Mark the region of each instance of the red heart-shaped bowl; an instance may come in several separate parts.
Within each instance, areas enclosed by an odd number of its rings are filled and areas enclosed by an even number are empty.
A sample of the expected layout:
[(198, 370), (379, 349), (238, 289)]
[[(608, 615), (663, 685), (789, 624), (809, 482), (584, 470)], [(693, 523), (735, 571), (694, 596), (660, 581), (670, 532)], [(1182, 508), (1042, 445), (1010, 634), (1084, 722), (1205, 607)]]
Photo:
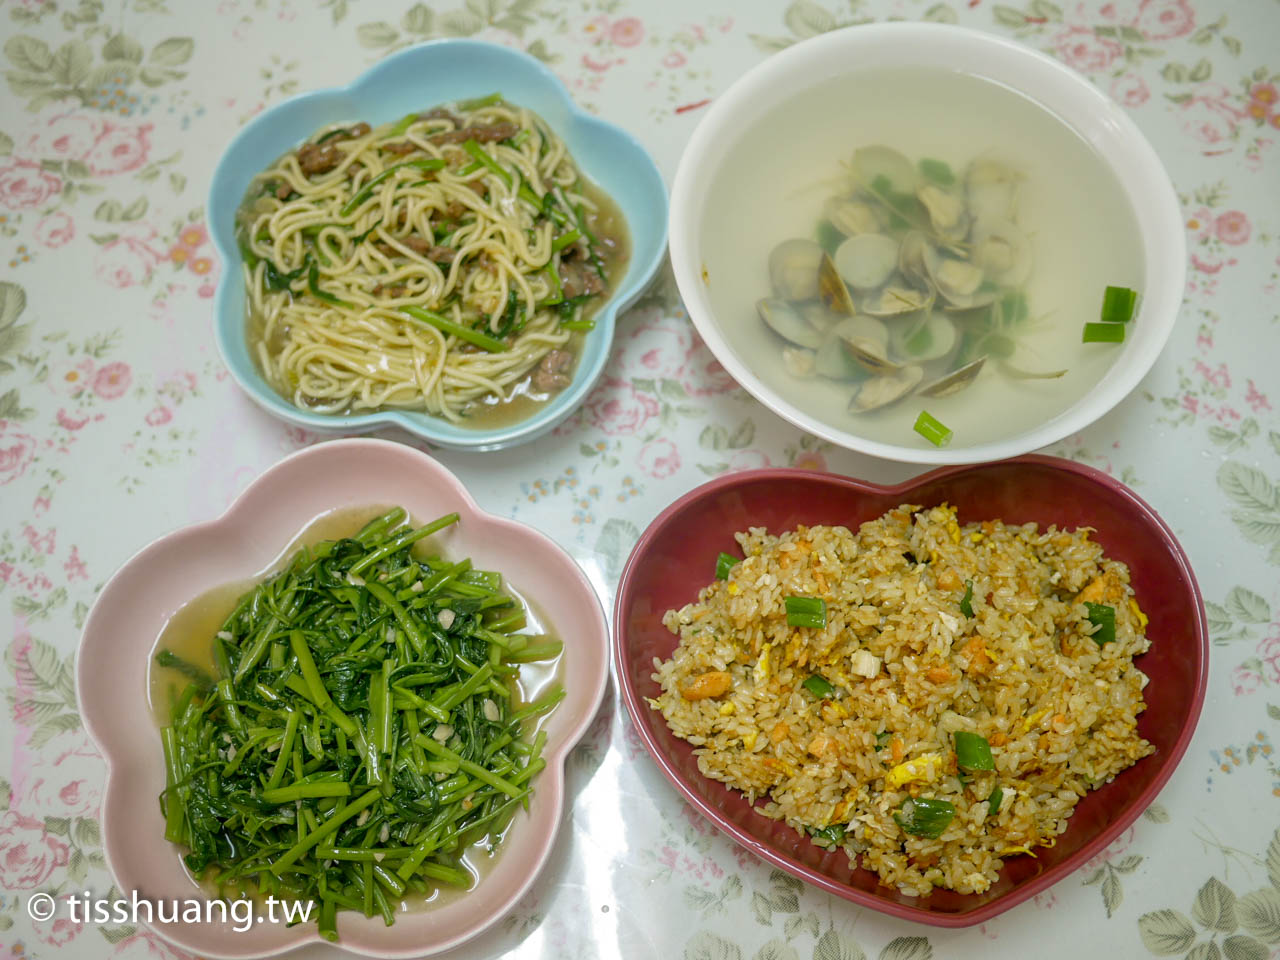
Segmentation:
[[(1030, 455), (985, 465), (939, 469), (900, 485), (887, 487), (835, 475), (795, 470), (754, 470), (718, 478), (686, 494), (655, 519), (634, 548), (622, 576), (614, 615), (615, 663), (621, 691), (643, 742), (677, 790), (715, 825), (762, 858), (835, 895), (893, 916), (937, 926), (960, 927), (984, 922), (1053, 885), (1101, 851), (1141, 814), (1172, 775), (1192, 736), (1204, 699), (1208, 657), (1208, 635), (1202, 599), (1189, 561), (1169, 528), (1150, 506), (1120, 482), (1090, 467), (1057, 458)], [(1137, 729), (1157, 751), (1080, 801), (1056, 846), (1008, 861), (997, 882), (983, 894), (965, 895), (942, 889), (920, 899), (880, 885), (876, 874), (855, 867), (841, 850), (830, 854), (787, 825), (758, 813), (741, 793), (700, 774), (691, 745), (676, 737), (644, 700), (661, 692), (652, 677), (654, 657), (669, 658), (678, 640), (660, 622), (664, 612), (695, 600), (698, 590), (712, 578), (718, 552), (736, 549), (733, 533), (760, 525), (777, 534), (800, 524), (840, 524), (852, 529), (904, 502), (933, 506), (945, 501), (957, 507), (962, 522), (990, 519), (1096, 529), (1093, 537), (1110, 556), (1129, 565), (1133, 588), (1150, 620), (1151, 649), (1136, 662), (1150, 679)]]

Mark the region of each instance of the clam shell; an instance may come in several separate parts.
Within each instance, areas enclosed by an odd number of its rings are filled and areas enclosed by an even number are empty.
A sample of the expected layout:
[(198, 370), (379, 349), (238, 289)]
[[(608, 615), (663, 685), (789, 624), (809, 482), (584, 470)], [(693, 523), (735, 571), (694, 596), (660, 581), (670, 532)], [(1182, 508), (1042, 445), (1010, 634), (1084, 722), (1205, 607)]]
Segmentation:
[(790, 302), (776, 298), (765, 298), (757, 301), (757, 309), (761, 318), (771, 329), (790, 343), (810, 349), (815, 349), (822, 343), (823, 335), (805, 320), (796, 307)]
[(986, 158), (979, 158), (971, 163), (966, 172), (965, 181), (966, 200), (970, 215), (976, 220), (992, 219), (1011, 220), (1016, 215), (1018, 193), (1023, 174), (1000, 162)]
[(971, 262), (982, 269), (987, 279), (1001, 286), (1015, 287), (1024, 284), (1032, 270), (1033, 252), (1031, 243), (1025, 232), (1008, 220), (985, 219), (974, 223), (971, 240)]
[(836, 249), (833, 260), (840, 277), (856, 291), (865, 292), (876, 289), (885, 284), (896, 271), (899, 257), (899, 242), (893, 238), (880, 233), (865, 233), (849, 237)]
[(869, 203), (854, 198), (840, 197), (830, 197), (824, 205), (823, 212), (826, 219), (838, 230), (846, 236), (878, 232), (882, 226), (880, 217), (876, 209)]
[(831, 311), (844, 316), (852, 316), (855, 312), (854, 305), (848, 288), (837, 270), (832, 258), (824, 253), (821, 260), (818, 275), (818, 293), (823, 302)]
[(971, 385), (983, 368), (987, 359), (984, 355), (948, 373), (926, 385), (919, 390), (919, 395), (931, 397), (944, 397), (957, 393)]
[(863, 379), (867, 376), (866, 369), (854, 360), (845, 348), (844, 341), (838, 336), (830, 335), (816, 351), (814, 369), (818, 375), (837, 381), (855, 381)]
[(864, 189), (869, 189), (882, 177), (887, 181), (889, 190), (896, 193), (913, 195), (917, 188), (920, 178), (915, 166), (907, 157), (898, 151), (882, 145), (876, 145), (857, 149), (852, 156), (851, 172), (858, 185)]
[(884, 289), (862, 301), (860, 310), (866, 314), (878, 317), (900, 317), (928, 309), (933, 305), (935, 298), (932, 290), (926, 290), (889, 283)]
[(932, 225), (939, 235), (948, 240), (957, 241), (962, 240), (968, 231), (970, 220), (964, 200), (960, 195), (931, 183), (922, 183), (917, 190), (917, 197), (928, 213)]
[(944, 357), (954, 349), (958, 336), (955, 324), (950, 318), (936, 314), (930, 314), (919, 324), (896, 324), (892, 330), (891, 343), (894, 353), (914, 362), (926, 362)]
[(818, 296), (818, 270), (824, 251), (815, 241), (801, 238), (793, 238), (785, 241), (774, 248), (769, 257), (769, 270), (771, 283), (776, 296), (785, 300), (807, 300)]
[(923, 368), (918, 365), (909, 365), (884, 375), (875, 377), (862, 383), (850, 402), (849, 411), (855, 413), (868, 412), (885, 407), (901, 399), (911, 393), (923, 378)]

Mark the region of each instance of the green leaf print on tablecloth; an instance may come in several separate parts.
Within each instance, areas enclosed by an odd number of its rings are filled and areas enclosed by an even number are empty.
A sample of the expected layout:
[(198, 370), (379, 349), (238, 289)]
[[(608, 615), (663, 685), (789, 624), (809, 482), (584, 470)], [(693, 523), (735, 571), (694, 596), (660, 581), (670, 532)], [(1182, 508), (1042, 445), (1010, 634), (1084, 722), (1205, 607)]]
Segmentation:
[[(790, 36), (773, 36), (750, 34), (751, 39), (759, 49), (768, 53), (776, 52), (802, 40), (854, 24), (869, 22), (868, 18), (838, 18), (836, 14), (812, 0), (795, 0), (786, 10), (782, 18)], [(856, 3), (849, 6), (857, 7)]]
[(742, 960), (742, 951), (737, 945), (719, 936), (706, 931), (702, 931), (694, 935), (686, 945), (683, 955), (684, 960)]
[(27, 344), (30, 334), (30, 324), (19, 325), (17, 321), (26, 308), (26, 293), (22, 287), (13, 282), (0, 282), (0, 375), (14, 370), (14, 358)]
[(1138, 921), (1139, 933), (1149, 952), (1158, 956), (1184, 956), (1188, 960), (1208, 960), (1215, 957), (1224, 960), (1265, 960), (1272, 954), (1268, 945), (1280, 944), (1280, 830), (1276, 830), (1267, 849), (1265, 859), (1255, 861), (1265, 865), (1271, 886), (1257, 889), (1240, 896), (1219, 878), (1211, 877), (1201, 886), (1192, 903), (1190, 918), (1178, 910), (1166, 908), (1142, 915)]
[(831, 927), (819, 937), (813, 953), (814, 960), (866, 960), (866, 955), (861, 946)]
[(1130, 855), (1113, 864), (1107, 861), (1083, 882), (1085, 886), (1101, 883), (1100, 890), (1107, 917), (1110, 919), (1123, 901), (1123, 889), (1120, 876), (1131, 873), (1139, 867), (1144, 859), (1141, 855)]
[(1280, 565), (1280, 489), (1260, 470), (1235, 461), (1226, 461), (1218, 471), (1217, 481), (1224, 494), (1239, 508), (1231, 513), (1231, 518), (1245, 539), (1261, 546), (1270, 548), (1267, 557), (1269, 563)]
[(9, 653), (6, 658), (17, 683), (16, 687), (6, 688), (5, 695), (13, 712), (24, 717), (32, 732), (27, 746), (37, 750), (61, 733), (77, 729), (80, 725), (74, 687), (74, 671), (71, 657), (62, 658), (53, 647), (34, 637), (27, 649)]
[(178, 69), (189, 61), (194, 50), (194, 41), (189, 37), (171, 37), (156, 44), (148, 56), (137, 41), (118, 33), (103, 44), (97, 56), (87, 39), (70, 39), (53, 49), (42, 39), (25, 35), (12, 36), (4, 45), (4, 53), (12, 68), (5, 75), (12, 94), (26, 101), (26, 109), (33, 112), (52, 102), (74, 97), (84, 106), (113, 109), (116, 102), (111, 90), (126, 87), (136, 79), (153, 88), (186, 77), (186, 72)]
[[(387, 54), (417, 42), (436, 38), (469, 37), (479, 33), (487, 27), (508, 31), (523, 40), (525, 31), (535, 23), (534, 15), (543, 5), (542, 0), (471, 0), (466, 5), (438, 13), (431, 5), (419, 2), (408, 8), (396, 25), (386, 21), (367, 22), (357, 27), (356, 37), (361, 46)], [(526, 52), (546, 62), (553, 62), (558, 58), (548, 51), (544, 40), (538, 39), (527, 45)]]

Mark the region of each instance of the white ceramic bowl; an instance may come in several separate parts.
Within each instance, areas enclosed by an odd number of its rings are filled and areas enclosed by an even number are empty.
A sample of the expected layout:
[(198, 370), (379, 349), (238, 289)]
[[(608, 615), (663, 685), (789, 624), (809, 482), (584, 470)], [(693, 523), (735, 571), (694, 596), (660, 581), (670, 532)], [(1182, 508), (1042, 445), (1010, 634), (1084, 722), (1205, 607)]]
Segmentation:
[[(672, 193), (669, 228), (670, 253), (681, 296), (697, 329), (720, 362), (740, 384), (774, 412), (811, 433), (842, 446), (886, 459), (933, 464), (970, 463), (1016, 456), (1056, 442), (1102, 417), (1128, 394), (1152, 367), (1176, 320), (1185, 281), (1185, 243), (1179, 203), (1158, 156), (1126, 113), (1082, 77), (1046, 55), (1011, 41), (969, 29), (921, 22), (852, 26), (789, 47), (748, 72), (717, 99), (696, 130), (680, 162)], [(789, 138), (795, 131), (762, 130), (765, 120), (819, 88), (853, 88), (865, 72), (894, 67), (917, 67), (972, 75), (1013, 89), (1054, 114), (1103, 157), (1132, 208), (1141, 249), (1140, 308), (1119, 355), (1105, 376), (1074, 405), (1027, 430), (967, 446), (960, 435), (945, 449), (917, 443), (890, 444), (855, 434), (800, 409), (757, 372), (735, 343), (732, 329), (757, 295), (736, 281), (715, 286), (717, 245), (734, 244), (736, 249), (758, 251), (759, 272), (765, 274), (767, 250), (785, 237), (764, 234), (743, 241), (745, 230), (721, 227), (724, 211), (710, 202), (717, 184), (734, 184), (734, 202), (750, 212), (760, 208), (762, 223), (769, 222), (760, 198), (778, 190), (780, 158), (794, 155)], [(740, 146), (752, 138), (753, 128), (762, 137), (756, 142), (776, 147), (769, 156)], [(831, 124), (856, 124), (857, 115), (831, 117)]]

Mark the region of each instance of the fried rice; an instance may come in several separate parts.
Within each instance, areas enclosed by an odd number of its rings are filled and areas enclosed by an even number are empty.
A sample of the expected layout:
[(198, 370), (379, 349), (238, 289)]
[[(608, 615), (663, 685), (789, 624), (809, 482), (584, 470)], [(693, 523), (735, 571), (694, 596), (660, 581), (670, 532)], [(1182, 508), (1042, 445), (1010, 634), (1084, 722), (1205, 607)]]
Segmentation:
[[(903, 505), (853, 531), (841, 526), (800, 527), (775, 536), (758, 527), (736, 535), (745, 558), (699, 593), (697, 602), (666, 613), (663, 623), (681, 639), (670, 660), (653, 662), (662, 694), (652, 701), (676, 735), (694, 745), (702, 773), (744, 792), (762, 813), (810, 833), (823, 847), (843, 847), (849, 857), (907, 895), (926, 895), (934, 886), (978, 894), (995, 882), (1005, 859), (1055, 844), (1079, 799), (1155, 750), (1136, 730), (1147, 678), (1132, 663), (1150, 644), (1125, 564), (1106, 558), (1087, 528), (1069, 531), (988, 520), (962, 526), (946, 504), (928, 509)], [(819, 598), (825, 602), (825, 627), (788, 627), (786, 597)], [(983, 738), (991, 757), (957, 765), (956, 732)], [(1107, 640), (1106, 607), (1114, 611), (1114, 640)]]

